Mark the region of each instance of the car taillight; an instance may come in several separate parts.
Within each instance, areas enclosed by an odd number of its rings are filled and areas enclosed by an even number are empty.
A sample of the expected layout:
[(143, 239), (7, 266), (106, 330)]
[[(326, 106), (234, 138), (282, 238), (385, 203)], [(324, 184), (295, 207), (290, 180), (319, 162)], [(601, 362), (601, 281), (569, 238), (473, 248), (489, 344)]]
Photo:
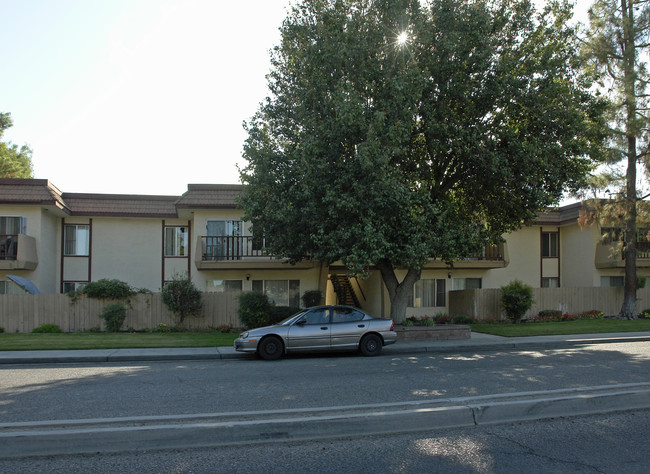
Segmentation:
[(390, 331), (393, 331), (394, 329), (394, 323), (392, 322), (391, 324)]

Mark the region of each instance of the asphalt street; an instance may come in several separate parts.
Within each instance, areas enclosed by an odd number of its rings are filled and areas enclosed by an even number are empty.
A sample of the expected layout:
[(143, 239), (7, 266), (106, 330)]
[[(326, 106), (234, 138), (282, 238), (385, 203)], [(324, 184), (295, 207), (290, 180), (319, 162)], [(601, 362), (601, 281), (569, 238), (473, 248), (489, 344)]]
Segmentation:
[[(288, 446), (324, 443), (337, 447), (343, 438), (359, 442), (374, 437), (401, 437), (413, 441), (434, 430), (460, 429), (478, 433), (498, 425), (603, 414), (650, 409), (650, 333), (508, 339), (481, 336), (463, 341), (400, 343), (388, 347), (380, 357), (368, 358), (352, 354), (290, 356), (272, 363), (224, 347), (186, 350), (110, 351), (110, 355), (76, 351), (41, 351), (10, 355), (1, 352), (0, 377), (0, 458), (7, 467), (13, 458), (33, 461), (42, 456), (107, 456), (111, 453), (140, 453), (222, 448), (259, 445), (263, 452), (269, 445)], [(196, 470), (209, 469), (203, 463)], [(14, 360), (23, 355), (23, 364)]]

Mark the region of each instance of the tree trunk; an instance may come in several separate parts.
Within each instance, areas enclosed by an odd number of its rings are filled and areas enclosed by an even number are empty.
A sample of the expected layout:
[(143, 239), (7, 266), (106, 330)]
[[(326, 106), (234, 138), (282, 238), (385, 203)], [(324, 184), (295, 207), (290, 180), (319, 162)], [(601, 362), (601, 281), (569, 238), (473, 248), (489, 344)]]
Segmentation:
[(421, 270), (409, 269), (404, 279), (399, 283), (392, 264), (388, 260), (383, 260), (377, 264), (377, 268), (379, 269), (389, 294), (389, 298), (391, 306), (390, 311), (390, 318), (396, 323), (402, 323), (406, 318), (406, 310), (408, 305), (409, 297), (413, 290), (413, 286), (420, 278)]
[(634, 26), (634, 3), (627, 0), (621, 0), (621, 9), (623, 37), (623, 73), (626, 115), (627, 167), (625, 200), (626, 214), (624, 249), (625, 270), (624, 297), (619, 318), (626, 319), (636, 319), (636, 302), (637, 280), (636, 264), (637, 214), (636, 204), (637, 198), (636, 180), (637, 146), (637, 108), (635, 91), (637, 78), (635, 68), (636, 59)]

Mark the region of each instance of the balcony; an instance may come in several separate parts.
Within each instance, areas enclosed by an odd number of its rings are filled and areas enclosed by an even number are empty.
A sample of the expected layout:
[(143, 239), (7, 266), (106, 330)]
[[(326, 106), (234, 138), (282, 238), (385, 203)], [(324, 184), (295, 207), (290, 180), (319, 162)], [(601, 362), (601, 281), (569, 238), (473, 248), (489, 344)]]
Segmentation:
[(0, 235), (0, 270), (32, 270), (36, 269), (38, 262), (36, 247), (36, 241), (34, 237), (29, 236), (22, 234), (5, 235)]
[[(199, 236), (196, 248), (201, 250), (196, 255), (195, 263), (199, 270), (223, 269), (260, 269), (277, 268), (282, 265), (286, 265), (286, 261), (275, 257), (266, 253), (263, 242), (255, 239), (251, 236)], [(311, 260), (306, 260), (290, 267), (293, 268), (312, 268), (315, 263)]]
[[(617, 243), (613, 243), (598, 243), (596, 249), (595, 264), (597, 269), (616, 268), (624, 268), (625, 266), (624, 257), (622, 252), (620, 252)], [(637, 255), (637, 268), (650, 268), (650, 242), (646, 241), (636, 241)]]
[[(506, 243), (485, 247), (481, 253), (461, 260), (454, 261), (453, 266), (456, 269), (484, 269), (503, 268), (507, 266), (509, 262), (508, 250)], [(448, 265), (443, 261), (436, 259), (428, 262), (425, 268), (448, 268)]]

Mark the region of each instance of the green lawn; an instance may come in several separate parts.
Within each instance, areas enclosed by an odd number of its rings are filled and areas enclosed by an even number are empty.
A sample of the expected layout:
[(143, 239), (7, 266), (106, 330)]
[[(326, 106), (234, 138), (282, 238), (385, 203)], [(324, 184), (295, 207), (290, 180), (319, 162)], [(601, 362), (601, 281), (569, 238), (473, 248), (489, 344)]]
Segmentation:
[(18, 334), (0, 333), (0, 351), (15, 350), (49, 350), (139, 348), (163, 348), (198, 347), (231, 346), (238, 335), (234, 333), (200, 332), (182, 332), (180, 333), (85, 333), (33, 334)]
[[(0, 333), (0, 350), (67, 350), (90, 349), (146, 348), (210, 347), (221, 346), (231, 346), (238, 333), (198, 332), (182, 332), (180, 333), (100, 333), (18, 334)], [(578, 334), (620, 332), (650, 331), (650, 319), (634, 321), (602, 320), (592, 320), (550, 323), (498, 324), (471, 324), (472, 332), (485, 333), (510, 337), (563, 334)]]
[(471, 331), (509, 337), (548, 335), (575, 334), (608, 333), (627, 332), (650, 331), (650, 319), (644, 319), (642, 320), (627, 321), (617, 320), (585, 320), (558, 322), (530, 323), (516, 324), (499, 323), (495, 324), (471, 324)]

